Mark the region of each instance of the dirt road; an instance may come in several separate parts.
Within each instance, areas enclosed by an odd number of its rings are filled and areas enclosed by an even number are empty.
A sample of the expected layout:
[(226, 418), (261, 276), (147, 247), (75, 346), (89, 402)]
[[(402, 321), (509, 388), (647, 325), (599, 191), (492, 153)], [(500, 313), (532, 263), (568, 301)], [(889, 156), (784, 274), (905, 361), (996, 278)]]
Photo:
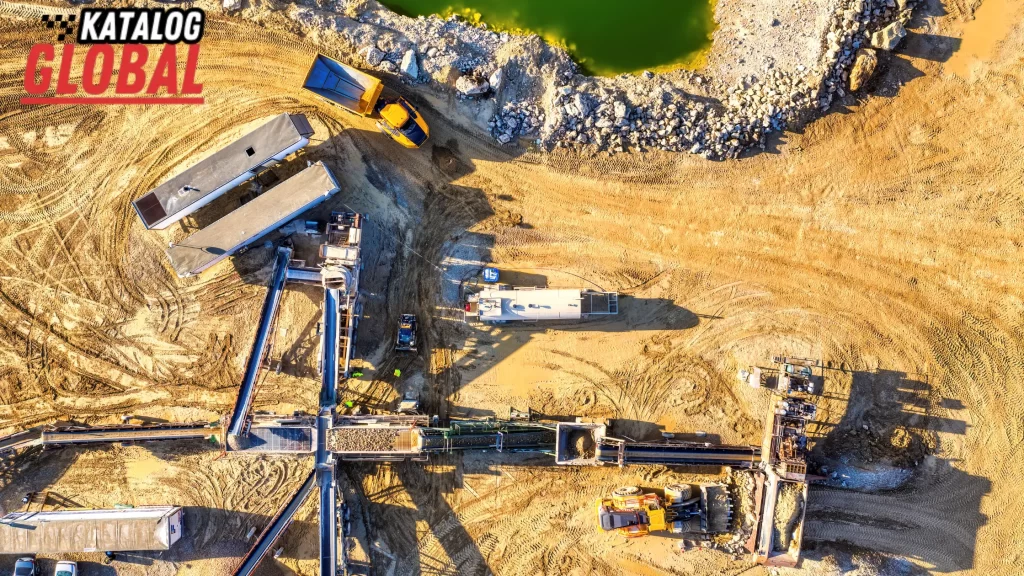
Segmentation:
[[(202, 107), (21, 107), (16, 103), (27, 46), (37, 38), (6, 11), (0, 26), (0, 285), (0, 424), (10, 431), (69, 417), (100, 424), (130, 413), (181, 421), (214, 418), (230, 409), (261, 302), (270, 252), (258, 248), (193, 280), (177, 280), (164, 262), (162, 246), (185, 231), (145, 232), (129, 202), (250, 123), (286, 110), (309, 114), (318, 136), (300, 161), (324, 159), (342, 181), (342, 193), (322, 210), (351, 206), (370, 215), (364, 276), (366, 320), (360, 326), (361, 378), (346, 392), (386, 407), (422, 368), (425, 406), (436, 413), (502, 413), (509, 407), (632, 420), (633, 434), (703, 430), (730, 442), (758, 442), (766, 397), (735, 380), (736, 370), (780, 354), (821, 357), (832, 367), (821, 408), (822, 459), (844, 456), (863, 466), (894, 451), (865, 448), (900, 437), (921, 449), (899, 462), (915, 470), (909, 482), (891, 494), (813, 488), (808, 498), (807, 571), (832, 574), (852, 554), (885, 572), (885, 553), (940, 573), (1014, 574), (1024, 570), (1020, 490), (1024, 419), (1021, 244), (1024, 179), (1024, 65), (1020, 2), (1006, 1), (1016, 23), (985, 57), (956, 63), (964, 78), (946, 71), (948, 39), (962, 32), (952, 15), (917, 22), (902, 54), (886, 60), (872, 95), (782, 138), (765, 154), (722, 164), (666, 154), (585, 158), (494, 149), (488, 140), (442, 120), (463, 110), (456, 100), (423, 102), (432, 128), (431, 143), (419, 152), (401, 149), (362, 122), (297, 90), (316, 45), (270, 29), (215, 18), (209, 25), (200, 74), (208, 102)], [(370, 502), (371, 534), (389, 549), (398, 573), (592, 574), (637, 573), (737, 574), (751, 565), (716, 552), (674, 552), (674, 540), (651, 538), (626, 543), (594, 528), (593, 499), (622, 484), (658, 485), (695, 478), (654, 469), (555, 470), (538, 462), (451, 456), (429, 464), (348, 468)], [(470, 330), (455, 321), (457, 284), (486, 260), (550, 286), (599, 286), (626, 294), (618, 317), (584, 323)], [(271, 514), (303, 474), (295, 460), (215, 461), (197, 455), (159, 496), (179, 504)], [(285, 366), (263, 384), (255, 406), (282, 412), (316, 405), (316, 296), (291, 292), (284, 302), (276, 349)], [(111, 470), (143, 457), (114, 450), (95, 456), (46, 455), (39, 469), (5, 472), (0, 504), (11, 510), (30, 484), (89, 496), (89, 505), (112, 505), (148, 488), (130, 483), (110, 490)], [(152, 563), (162, 573), (218, 573), (243, 553), (244, 527), (221, 531), (211, 519), (195, 546)], [(314, 573), (315, 532), (300, 524), (285, 539), (289, 550), (268, 572)], [(423, 356), (402, 358), (387, 351), (399, 312), (420, 314)], [(251, 486), (283, 485), (264, 501), (234, 487), (242, 475)], [(845, 455), (828, 437), (862, 437)]]

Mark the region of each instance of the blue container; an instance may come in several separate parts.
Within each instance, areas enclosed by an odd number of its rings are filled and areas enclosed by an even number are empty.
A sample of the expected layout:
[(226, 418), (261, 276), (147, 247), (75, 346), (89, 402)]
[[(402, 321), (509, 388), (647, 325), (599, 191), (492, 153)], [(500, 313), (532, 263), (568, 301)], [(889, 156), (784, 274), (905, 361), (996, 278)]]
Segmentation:
[(489, 267), (484, 269), (482, 275), (485, 282), (492, 283), (496, 283), (499, 279), (499, 269)]

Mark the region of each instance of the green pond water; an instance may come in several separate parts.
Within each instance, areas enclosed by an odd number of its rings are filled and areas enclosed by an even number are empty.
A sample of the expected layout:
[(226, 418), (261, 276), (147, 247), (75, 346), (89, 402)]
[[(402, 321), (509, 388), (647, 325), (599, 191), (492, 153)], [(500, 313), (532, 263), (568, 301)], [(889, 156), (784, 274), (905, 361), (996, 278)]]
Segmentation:
[(590, 73), (607, 75), (673, 66), (691, 66), (700, 64), (714, 30), (713, 11), (714, 0), (383, 0), (383, 4), (399, 13), (410, 16), (459, 13), (473, 20), (478, 19), (500, 30), (529, 31), (566, 46), (575, 59)]

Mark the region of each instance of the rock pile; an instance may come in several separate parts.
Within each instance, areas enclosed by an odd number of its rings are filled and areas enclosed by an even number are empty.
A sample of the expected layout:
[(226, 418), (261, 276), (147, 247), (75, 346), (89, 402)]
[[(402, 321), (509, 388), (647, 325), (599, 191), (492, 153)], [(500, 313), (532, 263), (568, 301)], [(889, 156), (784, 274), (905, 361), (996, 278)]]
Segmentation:
[(519, 102), (509, 102), (504, 105), (503, 109), (488, 122), (491, 133), (500, 144), (507, 144), (517, 138), (536, 133), (544, 121), (544, 114), (539, 105)]
[(502, 33), (452, 17), (403, 18), (373, 3), (354, 21), (309, 7), (293, 7), (291, 17), (306, 27), (336, 31), (342, 40), (357, 51), (363, 66), (398, 75), (405, 82), (434, 83), (439, 91), (453, 90), (459, 98), (492, 114), (486, 126), (500, 144), (513, 144), (526, 137), (545, 150), (568, 148), (587, 153), (639, 151), (652, 148), (670, 151), (686, 151), (712, 159), (733, 158), (752, 147), (765, 148), (769, 134), (785, 129), (790, 123), (829, 108), (834, 100), (863, 87), (873, 72), (878, 59), (866, 47), (893, 49), (906, 33), (903, 26), (910, 20), (913, 0), (833, 0), (838, 9), (823, 36), (820, 60), (787, 68), (777, 67), (769, 56), (762, 72), (744, 77), (731, 86), (718, 85), (714, 79), (683, 71), (669, 77), (648, 72), (611, 78), (584, 77), (564, 51), (545, 44), (539, 37)]

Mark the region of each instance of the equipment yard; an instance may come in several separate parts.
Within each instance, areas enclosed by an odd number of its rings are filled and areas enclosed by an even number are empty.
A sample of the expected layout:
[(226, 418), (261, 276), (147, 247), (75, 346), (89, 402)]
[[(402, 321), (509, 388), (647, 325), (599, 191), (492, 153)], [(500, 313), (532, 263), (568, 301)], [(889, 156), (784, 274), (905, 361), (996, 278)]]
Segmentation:
[[(787, 19), (787, 2), (719, 1), (705, 81), (689, 70), (588, 80), (536, 36), (475, 45), (496, 34), (460, 21), (402, 18), (367, 0), (285, 5), (198, 3), (207, 16), (198, 67), (204, 105), (21, 105), (25, 56), (44, 33), (39, 15), (74, 12), (67, 3), (0, 3), (0, 504), (0, 576), (35, 545), (45, 575), (61, 560), (77, 560), (82, 575), (472, 575), (1024, 574), (1024, 328), (1024, 106), (1024, 4), (1019, 0), (892, 1), (893, 6), (846, 19), (846, 34), (905, 15), (907, 35), (893, 51), (879, 50), (879, 68), (861, 91), (828, 91), (826, 107), (796, 99), (760, 127), (751, 117), (724, 139), (714, 132), (754, 94), (726, 91), (775, 50), (784, 78), (799, 66), (847, 82), (830, 17), (853, 1), (806, 2)], [(22, 537), (31, 513), (82, 510), (66, 522), (160, 513), (168, 530), (105, 563), (100, 543), (58, 553)], [(218, 150), (229, 151), (271, 121), (295, 131), (259, 162), (209, 180), (217, 197), (200, 209), (134, 202), (160, 187), (162, 197), (198, 198), (210, 191), (160, 186)], [(350, 114), (334, 88), (303, 89), (319, 53), (322, 66), (373, 87), (368, 109)], [(479, 98), (437, 78), (470, 61), (493, 80), (493, 61), (507, 66), (506, 92)], [(726, 111), (677, 129), (659, 97), (696, 86), (690, 107), (730, 100)], [(810, 22), (821, 48), (754, 35), (792, 36)], [(603, 115), (624, 120), (612, 135), (598, 136)], [(452, 23), (431, 47), (424, 46), (436, 21)], [(355, 56), (372, 35), (381, 59)], [(408, 45), (421, 74), (403, 77)], [(587, 97), (594, 117), (569, 121)], [(629, 96), (630, 112), (619, 116), (612, 101)]]

